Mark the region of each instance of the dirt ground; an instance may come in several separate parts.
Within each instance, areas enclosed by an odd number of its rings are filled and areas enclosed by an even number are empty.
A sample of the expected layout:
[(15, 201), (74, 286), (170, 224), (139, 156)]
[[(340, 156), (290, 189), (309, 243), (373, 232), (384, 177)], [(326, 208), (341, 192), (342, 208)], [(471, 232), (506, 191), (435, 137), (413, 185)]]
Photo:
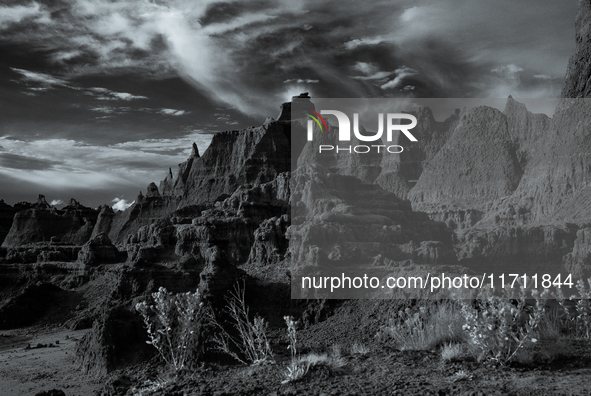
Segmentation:
[[(156, 359), (112, 373), (102, 378), (95, 378), (84, 375), (73, 360), (76, 343), (88, 330), (71, 331), (58, 326), (41, 326), (0, 332), (0, 396), (33, 395), (45, 390), (60, 389), (68, 396), (81, 395), (156, 395), (177, 396), (200, 395), (214, 396), (233, 395), (253, 396), (306, 395), (322, 396), (361, 395), (513, 395), (517, 396), (562, 395), (591, 395), (591, 342), (581, 340), (569, 340), (568, 353), (551, 361), (524, 366), (499, 367), (466, 359), (453, 362), (444, 362), (438, 349), (423, 351), (402, 351), (375, 338), (376, 331), (395, 306), (383, 301), (357, 300), (344, 303), (325, 320), (298, 330), (299, 353), (330, 353), (336, 345), (342, 349), (342, 365), (336, 368), (321, 364), (310, 368), (309, 373), (298, 381), (282, 384), (290, 358), (284, 326), (278, 326), (271, 330), (270, 339), (275, 355), (275, 363), (256, 366), (244, 366), (231, 362), (205, 363), (178, 376), (165, 371)], [(351, 346), (357, 343), (364, 345), (366, 350), (359, 352), (352, 351)]]
[(0, 331), (0, 395), (5, 396), (34, 395), (39, 392), (54, 389), (62, 389), (68, 396), (75, 395), (85, 396), (93, 394), (103, 383), (99, 380), (84, 376), (78, 368), (74, 361), (76, 343), (84, 334), (87, 330), (72, 331), (61, 328), (51, 327), (52, 328), (22, 329), (7, 331)]
[[(577, 343), (571, 356), (547, 364), (528, 367), (493, 367), (470, 361), (443, 363), (438, 351), (401, 351), (375, 343), (368, 343), (368, 353), (349, 353), (343, 348), (344, 365), (337, 369), (322, 366), (312, 367), (305, 377), (295, 382), (282, 384), (289, 360), (288, 352), (276, 354), (276, 364), (247, 367), (239, 365), (225, 365), (207, 364), (177, 378), (165, 372), (153, 361), (145, 365), (135, 366), (99, 379), (84, 376), (74, 362), (75, 343), (86, 332), (65, 330), (61, 328), (45, 328), (33, 330), (0, 331), (0, 396), (31, 395), (51, 389), (62, 389), (67, 396), (100, 394), (103, 390), (112, 395), (208, 395), (212, 396), (233, 395), (314, 395), (318, 396), (357, 395), (504, 395), (528, 396), (549, 395), (591, 395), (591, 346), (586, 342)], [(316, 344), (311, 350), (322, 352), (320, 345)], [(326, 329), (316, 328), (321, 335)], [(37, 344), (48, 345), (37, 348)]]

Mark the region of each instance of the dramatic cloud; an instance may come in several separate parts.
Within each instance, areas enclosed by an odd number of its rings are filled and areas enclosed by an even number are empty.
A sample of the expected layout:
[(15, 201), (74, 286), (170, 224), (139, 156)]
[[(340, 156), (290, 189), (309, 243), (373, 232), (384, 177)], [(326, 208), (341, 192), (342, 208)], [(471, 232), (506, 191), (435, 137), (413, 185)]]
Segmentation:
[(60, 199), (55, 199), (50, 202), (50, 205), (55, 206), (62, 205), (64, 202)]
[(575, 52), (574, 24), (577, 2), (558, 2), (554, 0), (469, 0), (399, 0), (363, 3), (362, 8), (356, 0), (253, 1), (185, 0), (37, 0), (22, 2), (11, 0), (0, 5), (0, 143), (0, 179), (4, 196), (15, 200), (48, 191), (62, 198), (64, 189), (97, 204), (111, 201), (116, 194), (127, 205), (144, 186), (165, 176), (167, 168), (185, 160), (195, 140), (203, 153), (214, 132), (262, 123), (266, 116), (276, 116), (280, 104), (305, 91), (313, 97), (446, 97), (467, 98), (490, 97), (558, 97), (569, 57)]
[[(42, 49), (45, 57), (66, 81), (88, 75), (134, 73), (158, 79), (179, 75), (212, 100), (225, 103), (247, 114), (265, 116), (275, 104), (302, 90), (323, 96), (375, 96), (392, 95), (413, 85), (416, 95), (481, 96), (501, 91), (492, 88), (502, 77), (489, 75), (496, 64), (517, 65), (524, 70), (516, 84), (508, 78), (504, 85), (521, 92), (558, 95), (553, 79), (564, 74), (567, 58), (574, 50), (573, 23), (576, 4), (528, 0), (517, 2), (511, 0), (458, 2), (454, 1), (401, 0), (364, 4), (363, 8), (351, 0), (253, 2), (121, 0), (63, 0), (52, 6), (33, 2), (26, 6), (3, 7), (0, 39)], [(103, 92), (100, 99), (128, 101), (147, 97), (131, 93)], [(364, 63), (377, 68), (374, 73), (359, 70)], [(63, 84), (63, 80), (47, 81), (44, 86)], [(28, 75), (39, 82), (48, 75)], [(23, 29), (7, 29), (20, 24)], [(546, 74), (550, 79), (534, 77)], [(357, 69), (362, 75), (350, 74)]]

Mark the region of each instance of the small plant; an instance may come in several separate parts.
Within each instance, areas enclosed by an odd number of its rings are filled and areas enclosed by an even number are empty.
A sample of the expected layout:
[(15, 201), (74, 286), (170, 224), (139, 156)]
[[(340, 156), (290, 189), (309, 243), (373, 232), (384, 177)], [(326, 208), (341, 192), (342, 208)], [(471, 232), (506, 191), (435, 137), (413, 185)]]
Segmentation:
[(463, 348), (461, 344), (446, 343), (441, 350), (441, 357), (443, 361), (447, 362), (451, 362), (455, 361), (460, 360), (463, 354)]
[(176, 294), (167, 291), (164, 287), (160, 287), (158, 291), (152, 294), (153, 305), (143, 302), (136, 304), (136, 308), (142, 316), (147, 329), (149, 339), (148, 343), (155, 347), (168, 366), (178, 371), (194, 363), (198, 357), (198, 348), (199, 340), (203, 327), (204, 307), (198, 291), (194, 293), (189, 292)]
[(474, 377), (473, 376), (464, 370), (460, 370), (454, 374), (451, 379), (451, 382), (456, 382), (466, 380), (470, 380)]
[[(249, 309), (246, 305), (245, 300), (245, 289), (244, 285), (236, 284), (234, 290), (226, 300), (227, 302), (226, 310), (233, 322), (233, 326), (238, 334), (237, 338), (232, 336), (212, 317), (212, 322), (220, 331), (213, 339), (219, 350), (230, 355), (238, 361), (244, 364), (251, 364), (274, 363), (273, 353), (269, 342), (266, 335), (268, 324), (264, 319), (258, 316), (254, 317), (253, 321), (250, 320)], [(239, 354), (234, 352), (231, 344), (238, 349)]]
[(294, 319), (290, 316), (285, 316), (284, 319), (286, 323), (287, 327), (288, 342), (289, 342), (288, 348), (291, 353), (291, 360), (289, 365), (285, 374), (285, 378), (282, 382), (282, 384), (298, 380), (299, 379), (306, 375), (310, 368), (311, 364), (310, 360), (301, 359), (297, 351), (297, 333)]
[(380, 342), (392, 341), (400, 350), (427, 350), (448, 342), (460, 341), (463, 337), (461, 312), (452, 301), (441, 301), (437, 302), (429, 301), (417, 308), (408, 307), (398, 312), (397, 318), (390, 319), (388, 326), (383, 326), (375, 336)]
[(358, 354), (365, 355), (369, 353), (370, 351), (369, 347), (363, 344), (356, 342), (351, 346), (350, 350), (350, 354)]

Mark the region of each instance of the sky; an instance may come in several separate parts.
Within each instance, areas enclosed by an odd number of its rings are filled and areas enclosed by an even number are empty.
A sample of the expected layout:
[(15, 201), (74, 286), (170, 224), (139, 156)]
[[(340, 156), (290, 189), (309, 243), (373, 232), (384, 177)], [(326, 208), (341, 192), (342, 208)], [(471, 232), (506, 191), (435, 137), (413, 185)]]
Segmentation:
[(277, 117), (281, 103), (304, 91), (314, 97), (337, 98), (375, 97), (474, 98), (540, 98), (559, 97), (569, 57), (574, 53), (576, 0), (394, 0), (362, 2), (350, 0), (276, 1), (142, 0), (0, 0), (0, 197), (10, 204), (36, 200), (39, 193), (59, 207), (73, 197), (88, 207), (109, 204), (124, 210), (152, 180), (157, 183), (189, 156), (194, 141), (203, 153), (215, 132), (262, 124), (267, 116)]

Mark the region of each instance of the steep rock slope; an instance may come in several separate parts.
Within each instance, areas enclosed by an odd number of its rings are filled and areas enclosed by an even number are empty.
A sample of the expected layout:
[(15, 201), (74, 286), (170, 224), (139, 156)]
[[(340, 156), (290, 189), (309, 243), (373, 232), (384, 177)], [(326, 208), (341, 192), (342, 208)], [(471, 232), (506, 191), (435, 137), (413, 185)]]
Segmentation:
[(0, 245), (1, 245), (9, 231), (12, 225), (13, 219), (15, 214), (17, 210), (13, 207), (7, 204), (2, 200), (0, 198)]
[(569, 98), (586, 98), (591, 96), (591, 3), (586, 0), (579, 0), (579, 6), (575, 24), (576, 34), (576, 52), (570, 59), (567, 70), (565, 84), (562, 93), (562, 97)]
[(442, 205), (476, 208), (480, 208), (489, 201), (511, 194), (517, 187), (523, 172), (516, 155), (517, 151), (509, 133), (506, 117), (498, 110), (483, 106), (471, 110), (463, 115), (457, 126), (447, 141), (425, 168), (416, 185), (410, 193), (410, 198), (416, 209), (422, 210)]
[(406, 148), (402, 153), (395, 155), (382, 155), (380, 175), (375, 182), (386, 190), (394, 193), (401, 198), (408, 199), (408, 193), (415, 185), (423, 172), (425, 164), (428, 164), (444, 145), (459, 121), (460, 110), (456, 109), (452, 115), (442, 122), (436, 121), (430, 108), (422, 107), (411, 113), (417, 118), (417, 126), (412, 130), (418, 142), (409, 142), (402, 134), (397, 133), (393, 144), (401, 145)]

